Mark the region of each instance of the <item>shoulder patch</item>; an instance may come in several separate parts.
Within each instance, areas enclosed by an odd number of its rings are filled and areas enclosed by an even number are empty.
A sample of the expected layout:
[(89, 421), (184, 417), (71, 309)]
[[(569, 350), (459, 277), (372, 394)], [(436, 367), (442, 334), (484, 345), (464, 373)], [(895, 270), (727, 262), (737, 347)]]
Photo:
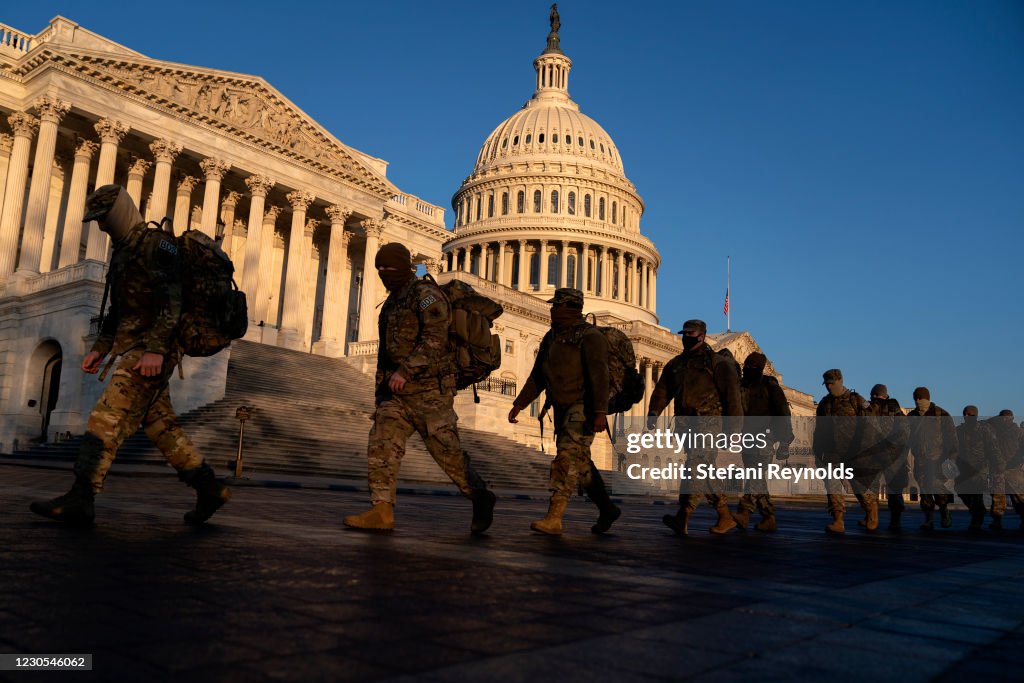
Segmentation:
[(438, 301), (438, 299), (433, 293), (429, 293), (419, 302), (418, 307), (421, 311), (425, 310), (430, 306)]

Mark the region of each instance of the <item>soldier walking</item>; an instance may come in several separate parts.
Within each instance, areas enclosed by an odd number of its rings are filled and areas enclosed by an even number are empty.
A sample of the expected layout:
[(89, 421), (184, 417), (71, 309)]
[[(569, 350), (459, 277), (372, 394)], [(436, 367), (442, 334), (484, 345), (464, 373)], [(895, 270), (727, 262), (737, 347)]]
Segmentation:
[(920, 528), (927, 533), (934, 530), (933, 518), (935, 509), (939, 509), (942, 529), (952, 526), (952, 518), (947, 505), (953, 501), (953, 494), (948, 491), (941, 468), (946, 459), (956, 457), (958, 450), (957, 438), (954, 423), (949, 413), (931, 401), (928, 387), (917, 387), (913, 393), (916, 406), (908, 415), (910, 427), (910, 448), (913, 458), (913, 473), (920, 491), (920, 504), (925, 519)]
[[(648, 409), (648, 427), (652, 426), (658, 415), (673, 401), (676, 417), (700, 417), (701, 431), (737, 432), (742, 428), (743, 412), (740, 379), (735, 361), (731, 358), (715, 352), (706, 342), (706, 323), (697, 319), (686, 321), (681, 331), (684, 351), (666, 364), (652, 393)], [(728, 508), (726, 495), (720, 485), (716, 487), (706, 480), (697, 480), (697, 485), (710, 505), (715, 508), (719, 518), (710, 531), (717, 534), (724, 534), (738, 526)], [(692, 492), (690, 481), (680, 480), (679, 510), (676, 514), (663, 516), (663, 523), (679, 535), (688, 535), (688, 521), (699, 504), (699, 492)], [(699, 465), (714, 466), (718, 452), (713, 448), (689, 448), (687, 452), (687, 465), (696, 473)]]
[[(819, 467), (830, 465), (850, 465), (859, 453), (861, 432), (857, 429), (863, 426), (857, 418), (862, 418), (868, 411), (863, 399), (859, 394), (844, 387), (841, 369), (831, 369), (823, 373), (823, 382), (829, 393), (819, 401), (816, 412), (815, 428), (813, 438), (813, 450)], [(843, 479), (830, 477), (824, 480), (827, 498), (828, 512), (834, 520), (824, 528), (827, 534), (840, 535), (845, 533), (845, 488)]]
[(75, 480), (69, 493), (49, 501), (32, 502), (31, 511), (52, 519), (75, 524), (90, 524), (94, 519), (94, 495), (99, 493), (120, 445), (141, 426), (178, 473), (179, 478), (197, 491), (196, 508), (184, 514), (185, 522), (195, 525), (206, 521), (230, 498), (230, 491), (220, 483), (181, 428), (169, 397), (168, 382), (182, 355), (175, 336), (182, 312), (181, 264), (175, 239), (163, 231), (149, 229), (127, 192), (120, 186), (107, 184), (87, 197), (85, 222), (96, 220), (112, 241), (113, 251), (107, 276), (111, 305), (97, 338), (80, 366), (85, 373), (96, 374), (108, 354), (107, 370), (114, 364), (112, 377), (88, 419), (87, 428), (74, 466)]
[(987, 422), (978, 421), (979, 412), (977, 406), (969, 405), (963, 409), (964, 422), (956, 428), (958, 447), (958, 454), (955, 460), (959, 473), (955, 481), (956, 492), (967, 507), (971, 516), (968, 530), (973, 533), (981, 533), (986, 512), (983, 499), (983, 492), (988, 488), (990, 472), (998, 468), (998, 448), (995, 435)]
[(1003, 531), (1003, 518), (1007, 505), (1007, 495), (1009, 494), (1014, 509), (1021, 518), (1020, 528), (1024, 531), (1024, 470), (1021, 469), (1024, 464), (1024, 432), (1014, 421), (1014, 415), (1011, 410), (1003, 409), (996, 418), (989, 420), (996, 438), (1000, 456), (999, 465), (991, 474), (992, 482), (992, 504), (991, 511), (992, 519), (990, 528), (996, 531)]
[[(788, 459), (790, 445), (794, 438), (790, 407), (777, 378), (763, 374), (767, 361), (766, 355), (753, 351), (744, 361), (741, 385), (744, 420), (744, 432), (748, 434), (768, 433), (777, 448), (775, 457), (780, 460)], [(755, 525), (756, 530), (773, 533), (777, 528), (775, 510), (765, 480), (759, 478), (744, 481), (744, 491), (733, 517), (740, 529), (745, 529), (752, 513), (756, 510), (762, 515), (762, 520)], [(757, 468), (760, 472), (772, 459), (773, 447), (761, 449), (755, 447), (745, 448), (742, 454), (744, 466)]]
[(599, 518), (591, 528), (592, 533), (605, 533), (622, 513), (611, 500), (598, 470), (591, 458), (591, 446), (596, 434), (606, 431), (609, 393), (608, 345), (603, 333), (583, 319), (584, 294), (575, 288), (558, 288), (550, 300), (552, 325), (542, 340), (533, 368), (508, 415), (509, 423), (518, 423), (517, 415), (538, 398), (541, 392), (546, 392), (546, 403), (553, 407), (556, 430), (556, 455), (551, 464), (549, 482), (551, 494), (548, 511), (544, 518), (531, 523), (531, 529), (543, 534), (561, 535), (564, 511), (578, 481), (599, 510)]
[(871, 391), (867, 414), (878, 423), (878, 428), (884, 439), (879, 450), (882, 477), (886, 485), (887, 506), (890, 514), (889, 531), (896, 533), (901, 531), (901, 517), (905, 508), (903, 493), (908, 486), (910, 469), (907, 454), (907, 443), (909, 435), (909, 425), (897, 400), (889, 397), (886, 385), (877, 383)]
[(440, 288), (430, 279), (417, 279), (408, 249), (400, 243), (390, 243), (380, 248), (375, 258), (377, 272), (389, 293), (380, 313), (378, 323), (379, 345), (376, 376), (375, 411), (368, 441), (368, 478), (372, 508), (364, 513), (345, 517), (344, 526), (362, 530), (389, 531), (393, 529), (397, 479), (407, 440), (414, 431), (419, 433), (432, 457), (473, 505), (472, 534), (482, 534), (492, 523), (495, 497), (472, 467), (468, 455), (462, 450), (453, 403), (456, 392), (456, 361), (449, 340), (450, 305)]

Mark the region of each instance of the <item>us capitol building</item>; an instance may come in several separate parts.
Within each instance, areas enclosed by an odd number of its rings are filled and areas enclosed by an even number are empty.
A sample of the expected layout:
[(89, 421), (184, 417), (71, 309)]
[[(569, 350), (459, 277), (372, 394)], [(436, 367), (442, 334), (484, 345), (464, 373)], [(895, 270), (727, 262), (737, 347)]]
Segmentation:
[[(623, 330), (633, 342), (650, 393), (663, 365), (681, 350), (680, 340), (656, 316), (660, 252), (640, 230), (645, 203), (626, 175), (618, 148), (602, 126), (583, 114), (568, 93), (572, 61), (561, 51), (555, 29), (534, 64), (534, 94), (523, 107), (496, 127), (482, 144), (473, 169), (452, 198), (454, 230), (446, 227), (445, 210), (400, 189), (387, 178), (387, 162), (347, 146), (258, 76), (153, 60), (59, 16), (35, 36), (0, 24), (0, 453), (66, 433), (79, 434), (103, 385), (77, 368), (95, 335), (110, 245), (94, 223), (83, 224), (84, 198), (93, 188), (113, 182), (124, 185), (149, 221), (171, 216), (176, 234), (193, 227), (222, 240), (250, 306), (249, 340), (337, 358), (367, 371), (376, 364), (376, 309), (386, 294), (372, 266), (379, 245), (396, 240), (408, 246), (418, 264), (442, 283), (456, 277), (505, 305), (494, 330), (502, 339), (503, 367), (478, 388), (480, 403), (463, 391), (456, 406), (463, 424), (540, 446), (538, 420), (504, 421), (511, 402), (528, 375), (549, 320), (547, 300), (556, 287), (574, 286), (586, 292), (586, 312)], [(229, 351), (209, 359), (185, 359), (185, 380), (172, 379), (172, 396), (180, 414), (224, 395)], [(758, 346), (748, 332), (708, 335), (713, 345), (729, 347), (740, 361)], [(604, 469), (617, 465), (607, 438), (595, 442), (595, 462)], [(811, 396), (786, 389), (795, 414), (814, 414)], [(543, 433), (550, 452), (553, 430), (549, 424)]]

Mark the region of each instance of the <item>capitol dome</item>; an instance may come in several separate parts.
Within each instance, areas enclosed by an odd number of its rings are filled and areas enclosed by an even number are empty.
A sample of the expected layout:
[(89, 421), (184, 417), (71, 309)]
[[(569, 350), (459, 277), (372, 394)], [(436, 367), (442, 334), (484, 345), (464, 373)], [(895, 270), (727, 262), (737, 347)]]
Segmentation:
[(569, 97), (568, 83), (573, 61), (561, 51), (557, 29), (554, 25), (545, 50), (534, 60), (535, 86), (533, 95), (522, 108), (500, 123), (482, 144), (473, 169), (453, 197), (454, 236), (443, 245), (445, 269), (461, 271), (547, 299), (555, 288), (572, 285), (585, 292), (588, 311), (605, 311), (624, 319), (656, 323), (656, 276), (661, 257), (652, 243), (640, 233), (640, 221), (645, 206), (634, 185), (627, 179), (619, 151), (609, 134)]

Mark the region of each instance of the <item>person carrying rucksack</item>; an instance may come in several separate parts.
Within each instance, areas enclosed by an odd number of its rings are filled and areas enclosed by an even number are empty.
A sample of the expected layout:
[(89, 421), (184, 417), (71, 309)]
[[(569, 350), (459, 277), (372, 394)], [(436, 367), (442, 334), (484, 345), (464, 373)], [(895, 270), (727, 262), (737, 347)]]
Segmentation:
[(598, 470), (591, 459), (591, 445), (596, 434), (607, 430), (607, 414), (609, 403), (609, 349), (605, 336), (597, 327), (586, 322), (582, 314), (584, 298), (580, 289), (558, 288), (551, 300), (552, 329), (543, 338), (530, 376), (515, 400), (508, 416), (509, 423), (516, 423), (518, 414), (546, 391), (546, 402), (554, 408), (557, 453), (551, 464), (549, 484), (551, 495), (548, 512), (545, 517), (531, 524), (531, 530), (550, 535), (561, 535), (562, 517), (579, 478), (587, 494), (600, 510), (599, 518), (591, 529), (593, 533), (605, 533), (622, 513), (612, 502)]
[(410, 253), (402, 243), (389, 243), (380, 248), (375, 258), (375, 267), (389, 294), (380, 312), (378, 323), (379, 345), (375, 386), (376, 407), (368, 440), (368, 477), (372, 508), (364, 513), (344, 517), (343, 524), (351, 528), (374, 531), (390, 531), (394, 526), (397, 478), (407, 440), (414, 431), (418, 432), (432, 457), (473, 505), (472, 534), (482, 534), (492, 523), (495, 497), (471, 466), (469, 457), (462, 449), (453, 405), (458, 379), (458, 362), (449, 335), (451, 308), (448, 299), (432, 278), (417, 279)]
[(142, 426), (181, 479), (197, 491), (196, 508), (184, 514), (186, 523), (198, 524), (208, 520), (230, 497), (230, 491), (218, 482), (213, 469), (206, 463), (181, 428), (171, 402), (167, 384), (183, 353), (177, 338), (182, 309), (181, 261), (176, 238), (162, 231), (149, 229), (125, 189), (117, 185), (105, 185), (87, 197), (85, 221), (98, 221), (100, 228), (112, 238), (113, 251), (107, 276), (111, 305), (95, 342), (81, 364), (83, 372), (97, 374), (104, 359), (110, 357), (101, 379), (113, 367), (111, 379), (89, 417), (86, 432), (74, 466), (75, 480), (69, 493), (49, 501), (32, 502), (30, 510), (45, 517), (73, 524), (88, 524), (94, 520), (94, 495), (100, 491), (120, 444)]

